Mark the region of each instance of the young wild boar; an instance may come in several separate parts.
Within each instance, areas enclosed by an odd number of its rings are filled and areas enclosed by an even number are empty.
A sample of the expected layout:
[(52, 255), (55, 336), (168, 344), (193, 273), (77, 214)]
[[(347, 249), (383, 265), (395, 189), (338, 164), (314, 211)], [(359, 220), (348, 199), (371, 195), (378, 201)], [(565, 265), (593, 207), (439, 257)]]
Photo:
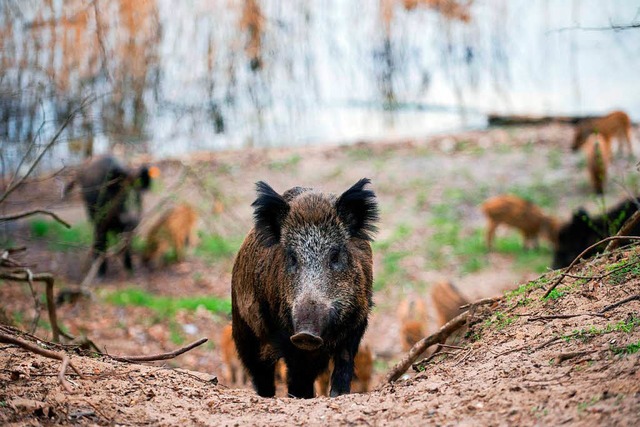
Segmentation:
[(454, 285), (448, 281), (442, 281), (435, 284), (431, 289), (431, 296), (437, 316), (439, 328), (455, 317), (464, 312), (460, 307), (468, 303), (466, 299)]
[(423, 299), (416, 295), (412, 295), (401, 302), (398, 308), (398, 316), (401, 326), (401, 340), (403, 352), (411, 349), (415, 343), (426, 336), (426, 330), (428, 319), (426, 307)]
[[(75, 185), (79, 184), (88, 215), (94, 226), (94, 232), (93, 255), (94, 259), (107, 250), (107, 233), (112, 232), (118, 234), (132, 231), (138, 224), (142, 210), (142, 192), (150, 187), (151, 179), (158, 175), (158, 169), (144, 166), (137, 170), (132, 170), (123, 165), (119, 160), (112, 156), (105, 156), (97, 158), (82, 166), (73, 180), (64, 188), (67, 195)], [(124, 251), (124, 263), (128, 271), (132, 269), (130, 246), (128, 244)], [(99, 275), (103, 276), (106, 272), (107, 265), (105, 260), (100, 266)]]
[[(366, 345), (361, 345), (354, 359), (354, 375), (351, 382), (351, 392), (358, 393), (365, 393), (369, 391), (369, 387), (373, 371), (373, 356), (370, 348)], [(333, 371), (333, 363), (331, 359), (328, 368), (316, 378), (315, 386), (318, 396), (328, 396), (330, 378)]]
[[(554, 269), (566, 267), (583, 251), (600, 240), (616, 234), (629, 217), (638, 210), (640, 199), (628, 199), (623, 201), (603, 215), (592, 217), (582, 208), (574, 212), (572, 219), (560, 228), (558, 238), (558, 246), (554, 254), (553, 265)], [(588, 258), (605, 250), (606, 244), (597, 247), (585, 254), (583, 258)], [(631, 232), (631, 236), (640, 236), (640, 226), (636, 226)]]
[(625, 144), (630, 154), (632, 154), (631, 135), (631, 122), (629, 117), (624, 111), (615, 111), (603, 117), (582, 120), (576, 126), (574, 140), (572, 146), (572, 151), (577, 151), (587, 140), (590, 135), (595, 132), (602, 135), (605, 139), (609, 141), (613, 138), (617, 138), (620, 143), (620, 147)]
[(516, 228), (522, 233), (524, 241), (524, 247), (527, 248), (529, 244), (534, 247), (538, 247), (538, 235), (542, 233), (554, 246), (557, 242), (557, 236), (558, 222), (555, 218), (545, 215), (543, 211), (537, 206), (531, 202), (514, 195), (506, 194), (493, 197), (488, 199), (481, 205), (481, 209), (488, 220), (488, 224), (486, 238), (488, 249), (492, 248), (494, 238), (497, 227), (503, 223)]
[(148, 234), (145, 249), (143, 256), (143, 262), (147, 265), (155, 262), (158, 258), (166, 253), (171, 248), (175, 249), (176, 259), (179, 263), (184, 257), (184, 252), (187, 245), (193, 245), (197, 243), (196, 226), (198, 215), (194, 209), (189, 204), (181, 203), (165, 212), (153, 226)]
[(610, 160), (610, 156), (611, 150), (610, 145), (610, 141), (606, 139), (600, 134), (591, 134), (587, 139), (587, 141), (584, 146), (587, 157), (587, 167), (591, 183), (594, 189), (597, 194), (603, 194), (607, 176), (607, 171)]
[(228, 324), (223, 328), (220, 339), (220, 346), (222, 354), (222, 359), (225, 364), (226, 370), (226, 380), (232, 385), (241, 384), (245, 384), (247, 379), (244, 369), (238, 357), (236, 347), (233, 341), (232, 332), (232, 324)]
[(239, 250), (232, 272), (232, 301), (233, 335), (240, 358), (250, 374), (257, 393), (265, 397), (275, 396), (274, 372), (277, 359), (283, 357), (287, 366), (288, 393), (294, 397), (309, 398), (314, 397), (314, 381), (319, 374), (326, 370), (330, 358), (335, 363), (331, 381), (331, 397), (349, 393), (354, 370), (354, 358), (367, 325), (372, 303), (372, 253), (370, 244), (378, 216), (375, 194), (364, 187), (371, 182), (363, 178), (340, 196), (320, 193), (308, 188), (295, 187), (280, 195), (264, 182), (257, 183), (258, 196), (253, 204), (255, 224)]

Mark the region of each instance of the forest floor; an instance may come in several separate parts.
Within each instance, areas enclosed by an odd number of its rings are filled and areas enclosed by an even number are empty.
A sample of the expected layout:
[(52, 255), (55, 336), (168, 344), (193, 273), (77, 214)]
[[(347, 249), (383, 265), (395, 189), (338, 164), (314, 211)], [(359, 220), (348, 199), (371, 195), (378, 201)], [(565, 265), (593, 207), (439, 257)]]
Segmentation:
[[(403, 141), (364, 142), (346, 146), (250, 150), (205, 154), (157, 162), (163, 174), (144, 201), (150, 223), (170, 202), (188, 201), (200, 212), (200, 241), (185, 261), (150, 270), (138, 265), (133, 275), (123, 271), (120, 260), (110, 260), (108, 276), (91, 284), (92, 297), (58, 307), (58, 320), (70, 334), (87, 336), (108, 354), (148, 354), (170, 351), (205, 336), (210, 342), (168, 362), (133, 366), (101, 357), (71, 356), (86, 378), (69, 375), (75, 390), (69, 394), (57, 382), (58, 363), (7, 345), (0, 352), (0, 423), (5, 424), (75, 423), (84, 424), (161, 424), (196, 423), (216, 425), (379, 424), (409, 425), (426, 421), (436, 424), (634, 424), (640, 416), (640, 300), (632, 301), (598, 316), (593, 313), (640, 291), (640, 258), (635, 248), (593, 261), (574, 272), (594, 279), (566, 278), (550, 298), (542, 299), (542, 288), (550, 285), (556, 273), (548, 271), (552, 254), (546, 241), (537, 250), (523, 250), (520, 236), (514, 230), (500, 229), (494, 252), (487, 251), (484, 241), (485, 220), (478, 207), (488, 197), (507, 192), (525, 196), (564, 221), (581, 205), (594, 214), (639, 191), (640, 181), (634, 159), (616, 155), (604, 199), (592, 195), (582, 153), (570, 153), (571, 127), (553, 125), (542, 127), (501, 128)], [(246, 386), (228, 383), (218, 344), (222, 328), (228, 323), (230, 283), (234, 254), (251, 225), (255, 181), (264, 180), (280, 192), (300, 184), (339, 194), (362, 177), (370, 177), (381, 208), (380, 230), (374, 243), (375, 307), (364, 340), (374, 352), (373, 392), (303, 401), (288, 398), (260, 399)], [(33, 205), (51, 209), (74, 225), (69, 231), (47, 219), (28, 219), (4, 229), (9, 244), (29, 246), (22, 258), (36, 271), (50, 271), (56, 276), (56, 291), (79, 284), (88, 268), (91, 234), (79, 196), (59, 199), (67, 170), (55, 178), (30, 183), (5, 203), (14, 212)], [(430, 308), (429, 287), (439, 280), (452, 280), (470, 301), (507, 292), (504, 302), (478, 313), (461, 349), (435, 359), (421, 372), (409, 372), (394, 384), (382, 384), (385, 373), (403, 356), (397, 307), (404, 298), (423, 298)], [(9, 322), (46, 340), (51, 335), (44, 308), (34, 317), (34, 300), (27, 285), (3, 282), (0, 292)], [(558, 314), (590, 313), (565, 319), (533, 319)], [(437, 330), (434, 318), (429, 318), (428, 331)], [(145, 239), (137, 239), (134, 246), (139, 249)]]

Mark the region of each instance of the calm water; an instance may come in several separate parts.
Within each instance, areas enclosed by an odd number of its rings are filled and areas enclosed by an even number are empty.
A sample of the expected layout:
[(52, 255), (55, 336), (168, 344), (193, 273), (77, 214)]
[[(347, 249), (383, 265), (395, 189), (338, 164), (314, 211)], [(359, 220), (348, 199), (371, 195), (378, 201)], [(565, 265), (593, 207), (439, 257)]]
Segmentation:
[(592, 28), (640, 21), (640, 2), (583, 0), (476, 0), (470, 8), (461, 7), (443, 14), (422, 4), (411, 8), (415, 0), (294, 1), (274, 0), (102, 0), (91, 2), (84, 0), (0, 0), (0, 145), (3, 174), (14, 169), (33, 139), (42, 147), (71, 112), (86, 98), (86, 104), (62, 134), (61, 142), (46, 156), (46, 168), (79, 161), (90, 144), (94, 153), (122, 149), (168, 156), (190, 151), (346, 142), (364, 139), (423, 135), (484, 125), (487, 112), (546, 114), (594, 114), (620, 107), (640, 121), (640, 30), (608, 31), (569, 28), (577, 26)]

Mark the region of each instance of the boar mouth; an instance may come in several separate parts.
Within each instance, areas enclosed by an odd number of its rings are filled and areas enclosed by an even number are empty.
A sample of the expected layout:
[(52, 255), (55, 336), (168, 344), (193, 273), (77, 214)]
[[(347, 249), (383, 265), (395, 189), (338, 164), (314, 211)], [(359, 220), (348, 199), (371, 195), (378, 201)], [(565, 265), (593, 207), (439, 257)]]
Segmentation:
[(296, 334), (290, 337), (290, 341), (298, 348), (302, 350), (311, 351), (316, 350), (323, 345), (323, 339), (318, 336), (306, 331), (296, 333)]

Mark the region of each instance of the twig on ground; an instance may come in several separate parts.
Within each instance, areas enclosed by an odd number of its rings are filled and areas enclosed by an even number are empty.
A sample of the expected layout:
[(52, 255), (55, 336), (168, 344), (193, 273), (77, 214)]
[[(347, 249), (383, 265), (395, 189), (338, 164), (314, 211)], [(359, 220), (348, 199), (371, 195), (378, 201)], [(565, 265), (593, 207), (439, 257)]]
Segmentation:
[(50, 216), (67, 228), (71, 228), (71, 225), (62, 219), (56, 214), (51, 211), (40, 209), (33, 210), (5, 216), (0, 216), (0, 222), (14, 221), (15, 220), (39, 214), (49, 215)]
[(535, 351), (539, 350), (554, 342), (559, 340), (562, 337), (556, 336), (558, 337), (554, 337), (543, 343), (534, 348), (534, 352)]
[(615, 303), (607, 306), (602, 309), (599, 313), (604, 313), (620, 306), (631, 301), (638, 300), (640, 300), (640, 294), (636, 294), (629, 297), (625, 299)]
[(80, 378), (84, 378), (82, 374), (71, 362), (69, 356), (61, 352), (56, 352), (38, 347), (38, 346), (15, 337), (0, 332), (0, 342), (16, 345), (24, 349), (45, 357), (62, 361), (61, 367), (58, 376), (60, 382), (65, 389), (69, 392), (73, 391), (68, 381), (65, 376), (66, 370), (69, 365), (77, 374)]
[(463, 310), (473, 306), (477, 307), (482, 305), (495, 303), (503, 299), (505, 297), (501, 296), (495, 296), (497, 297), (484, 298), (472, 303), (470, 303), (460, 306), (459, 308)]
[(427, 348), (434, 344), (443, 343), (451, 334), (459, 329), (466, 324), (469, 313), (468, 311), (457, 316), (441, 327), (438, 332), (417, 342), (403, 359), (391, 369), (385, 378), (385, 382), (389, 383), (395, 381), (402, 376), (415, 361), (419, 355), (423, 353)]
[[(437, 350), (433, 354), (426, 358), (420, 361), (413, 364), (412, 365), (412, 369), (417, 372), (420, 372), (425, 369), (425, 368), (435, 357), (444, 355), (447, 356), (452, 356), (458, 353), (456, 352), (441, 352)], [(437, 347), (440, 348), (442, 347)]]
[(590, 246), (578, 255), (553, 284), (545, 293), (542, 298), (545, 298), (560, 284), (568, 272), (580, 261), (583, 256), (591, 250), (604, 243), (609, 242), (615, 240), (640, 240), (640, 236), (610, 236)]
[(508, 354), (526, 349), (529, 346), (519, 346), (521, 347), (516, 347), (512, 349), (507, 350), (500, 353), (495, 354), (495, 357), (499, 357)]
[(522, 317), (531, 316), (526, 320), (530, 322), (536, 321), (555, 319), (565, 319), (582, 316), (606, 317), (601, 313), (584, 312), (586, 313), (565, 314), (555, 315), (550, 315), (536, 316), (523, 314)]
[(561, 353), (557, 355), (556, 359), (556, 363), (559, 364), (566, 360), (568, 360), (588, 354), (595, 352), (597, 350), (588, 350), (586, 351), (582, 351), (565, 353)]
[(174, 358), (178, 356), (199, 346), (208, 341), (208, 338), (203, 338), (195, 342), (186, 346), (171, 352), (144, 356), (117, 356), (106, 354), (105, 355), (115, 360), (123, 362), (143, 362), (165, 360)]

